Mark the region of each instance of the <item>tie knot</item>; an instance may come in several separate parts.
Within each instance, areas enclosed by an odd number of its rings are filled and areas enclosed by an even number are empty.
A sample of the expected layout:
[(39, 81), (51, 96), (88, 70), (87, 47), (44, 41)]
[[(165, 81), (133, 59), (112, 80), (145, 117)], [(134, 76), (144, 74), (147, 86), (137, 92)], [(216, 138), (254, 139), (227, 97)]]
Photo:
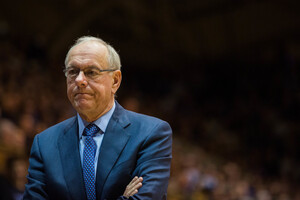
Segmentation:
[(86, 126), (83, 132), (83, 135), (87, 136), (91, 136), (94, 137), (96, 133), (100, 131), (100, 129), (97, 125), (93, 124), (88, 124), (90, 125)]

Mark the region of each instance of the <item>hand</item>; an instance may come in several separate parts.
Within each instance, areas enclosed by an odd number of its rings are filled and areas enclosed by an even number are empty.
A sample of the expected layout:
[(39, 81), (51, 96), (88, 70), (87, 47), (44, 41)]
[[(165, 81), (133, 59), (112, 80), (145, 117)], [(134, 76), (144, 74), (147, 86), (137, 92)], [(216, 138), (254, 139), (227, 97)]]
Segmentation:
[(135, 176), (132, 180), (127, 186), (124, 192), (123, 196), (127, 197), (125, 198), (129, 198), (129, 197), (134, 195), (134, 194), (138, 193), (138, 189), (142, 187), (142, 183), (143, 179), (142, 177), (137, 178), (139, 177)]

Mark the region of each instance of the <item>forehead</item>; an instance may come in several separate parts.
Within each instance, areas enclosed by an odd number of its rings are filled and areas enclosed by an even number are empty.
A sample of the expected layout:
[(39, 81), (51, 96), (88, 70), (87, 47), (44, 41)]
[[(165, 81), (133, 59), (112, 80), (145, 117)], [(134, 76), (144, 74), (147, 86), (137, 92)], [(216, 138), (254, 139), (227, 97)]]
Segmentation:
[(83, 42), (75, 46), (70, 50), (68, 58), (67, 65), (75, 65), (80, 67), (81, 66), (98, 65), (103, 66), (101, 67), (107, 66), (107, 60), (108, 52), (107, 47), (102, 44), (98, 42), (92, 41), (86, 41), (88, 42)]

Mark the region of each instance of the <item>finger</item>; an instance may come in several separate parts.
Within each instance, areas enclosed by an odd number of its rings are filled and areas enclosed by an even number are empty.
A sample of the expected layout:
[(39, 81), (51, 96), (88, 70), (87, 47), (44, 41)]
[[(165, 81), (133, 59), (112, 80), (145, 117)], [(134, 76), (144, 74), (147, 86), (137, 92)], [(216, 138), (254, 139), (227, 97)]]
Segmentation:
[(127, 197), (128, 199), (128, 197), (133, 195), (137, 193), (139, 188), (143, 187), (142, 186), (142, 183), (140, 183), (144, 180), (143, 179), (142, 177), (137, 178), (139, 177), (135, 176), (132, 180), (127, 186), (124, 192), (123, 196)]
[(138, 189), (142, 187), (142, 183), (138, 183), (138, 184), (134, 186), (131, 190), (130, 189), (128, 193), (129, 195), (130, 196), (131, 196), (137, 193), (138, 193)]
[(138, 190), (136, 189), (131, 192), (133, 193), (130, 193), (130, 196), (132, 196), (138, 193)]
[(135, 182), (138, 178), (139, 177), (135, 176), (128, 185), (130, 185)]
[(137, 184), (142, 182), (143, 180), (143, 178), (141, 177), (137, 178), (133, 183), (133, 185), (137, 185)]
[(131, 191), (138, 183), (142, 182), (143, 178), (142, 180), (142, 177), (138, 178), (139, 177), (134, 177), (130, 183), (129, 183), (127, 187), (127, 191)]
[(138, 183), (135, 182), (139, 179), (138, 178), (136, 175), (127, 186), (126, 189), (126, 191), (129, 191), (133, 188), (131, 187), (135, 187), (133, 186)]
[(143, 178), (141, 177), (139, 177), (138, 180), (135, 181), (130, 189), (128, 190), (130, 194), (135, 193), (135, 190), (137, 192), (139, 188), (143, 187), (142, 186), (142, 184)]

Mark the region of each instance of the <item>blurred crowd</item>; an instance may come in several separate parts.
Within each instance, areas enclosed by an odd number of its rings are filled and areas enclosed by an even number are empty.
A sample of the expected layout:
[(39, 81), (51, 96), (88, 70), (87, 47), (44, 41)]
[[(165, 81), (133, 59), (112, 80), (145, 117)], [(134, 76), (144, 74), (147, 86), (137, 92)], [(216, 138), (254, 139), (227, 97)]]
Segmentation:
[[(168, 199), (175, 200), (300, 200), (300, 165), (297, 156), (299, 152), (299, 117), (297, 109), (300, 95), (296, 92), (282, 88), (277, 91), (277, 85), (268, 84), (266, 91), (255, 88), (242, 90), (240, 88), (248, 85), (242, 76), (239, 80), (242, 86), (235, 86), (234, 92), (230, 84), (226, 83), (229, 79), (218, 85), (214, 85), (212, 79), (222, 81), (221, 75), (226, 76), (234, 72), (235, 68), (228, 68), (226, 73), (221, 73), (215, 76), (208, 70), (204, 70), (184, 76), (177, 74), (170, 77), (165, 73), (158, 74), (149, 72), (149, 78), (142, 76), (149, 83), (140, 83), (141, 76), (136, 76), (142, 69), (129, 70), (125, 68), (124, 79), (117, 98), (121, 105), (128, 109), (161, 118), (171, 123), (174, 133), (172, 169), (169, 189)], [(50, 126), (75, 114), (67, 99), (64, 77), (61, 66), (64, 61), (48, 61), (45, 56), (45, 49), (34, 42), (27, 44), (15, 44), (7, 40), (0, 40), (0, 175), (0, 199), (21, 199), (25, 184), (28, 165), (28, 158), (32, 141), (35, 135)], [(257, 87), (263, 87), (265, 83), (259, 83)], [(278, 74), (270, 74), (275, 79)]]
[(191, 145), (189, 141), (183, 141), (177, 137), (174, 141), (174, 153), (172, 167), (172, 173), (169, 186), (169, 194), (168, 198), (172, 200), (300, 200), (300, 193), (299, 186), (293, 184), (286, 179), (277, 177), (269, 178), (263, 176), (250, 170), (243, 169), (237, 162), (231, 161), (209, 154), (197, 145)]

